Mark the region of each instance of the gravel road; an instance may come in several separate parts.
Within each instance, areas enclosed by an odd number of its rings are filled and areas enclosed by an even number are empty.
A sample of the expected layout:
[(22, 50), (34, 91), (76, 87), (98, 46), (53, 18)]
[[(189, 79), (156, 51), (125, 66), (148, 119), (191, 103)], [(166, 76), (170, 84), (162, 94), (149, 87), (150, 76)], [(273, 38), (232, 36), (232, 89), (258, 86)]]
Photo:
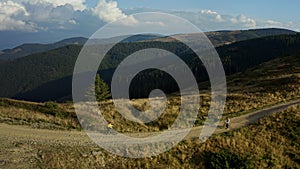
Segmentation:
[[(23, 126), (9, 125), (0, 123), (0, 140), (1, 144), (0, 151), (0, 169), (5, 168), (35, 168), (35, 160), (39, 154), (39, 150), (38, 150), (36, 145), (59, 146), (96, 146), (83, 131), (63, 131), (57, 130), (35, 129), (29, 127)], [(245, 126), (246, 126), (257, 121), (261, 118), (276, 112), (279, 112), (286, 109), (290, 106), (300, 104), (300, 100), (296, 100), (290, 102), (277, 105), (237, 117), (231, 119), (230, 131)], [(198, 127), (192, 129), (188, 136), (186, 136), (186, 139), (195, 138), (199, 137), (202, 127)], [(127, 136), (142, 137), (159, 134), (159, 133), (132, 133)], [(222, 126), (224, 125), (220, 123), (214, 133), (216, 134), (228, 131)], [(122, 143), (126, 142), (126, 140), (114, 136), (114, 140), (113, 140), (115, 144)], [(111, 142), (111, 138), (109, 137), (103, 138), (105, 142)], [(179, 130), (175, 132), (183, 132), (186, 130)], [(160, 138), (163, 140), (166, 138)]]

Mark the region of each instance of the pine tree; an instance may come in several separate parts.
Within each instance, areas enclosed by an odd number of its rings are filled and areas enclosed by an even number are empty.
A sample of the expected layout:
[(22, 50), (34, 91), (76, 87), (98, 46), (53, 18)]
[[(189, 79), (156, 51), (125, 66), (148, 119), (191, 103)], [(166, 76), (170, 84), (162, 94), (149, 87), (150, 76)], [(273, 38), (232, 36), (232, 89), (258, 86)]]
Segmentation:
[[(106, 100), (111, 97), (110, 91), (108, 85), (101, 79), (99, 74), (96, 75), (95, 83), (96, 84), (92, 85), (89, 91), (87, 93), (87, 97), (93, 97), (94, 95), (96, 96), (96, 100), (98, 101), (102, 101)], [(90, 90), (93, 88), (94, 88), (95, 93), (91, 92), (94, 90)]]

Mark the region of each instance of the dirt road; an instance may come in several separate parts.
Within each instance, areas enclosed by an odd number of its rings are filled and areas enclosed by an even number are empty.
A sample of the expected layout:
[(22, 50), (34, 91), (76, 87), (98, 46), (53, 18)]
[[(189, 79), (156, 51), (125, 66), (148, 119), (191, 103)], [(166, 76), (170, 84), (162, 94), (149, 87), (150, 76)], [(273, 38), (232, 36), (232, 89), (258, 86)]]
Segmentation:
[[(32, 168), (34, 165), (34, 159), (36, 159), (38, 155), (39, 151), (34, 145), (40, 145), (55, 146), (59, 145), (64, 146), (95, 146), (95, 145), (84, 132), (74, 131), (60, 131), (56, 130), (34, 129), (24, 126), (17, 126), (4, 124), (0, 124), (0, 140), (1, 144), (0, 151), (0, 168)], [(284, 110), (290, 106), (300, 104), (300, 99), (298, 100), (274, 106), (261, 110), (237, 117), (231, 119), (230, 131), (247, 125), (255, 122), (259, 119), (267, 115)], [(199, 137), (202, 127), (198, 127), (194, 128), (186, 138), (192, 138)], [(221, 133), (227, 131), (221, 125), (217, 128), (214, 133)], [(118, 145), (118, 142), (123, 143), (127, 141), (122, 139), (117, 139), (113, 141)], [(111, 138), (107, 137), (104, 141), (110, 142)], [(140, 133), (139, 136), (147, 135), (149, 134), (144, 133)], [(131, 135), (137, 136), (137, 134), (128, 134)], [(166, 138), (162, 138), (161, 137), (162, 141)]]

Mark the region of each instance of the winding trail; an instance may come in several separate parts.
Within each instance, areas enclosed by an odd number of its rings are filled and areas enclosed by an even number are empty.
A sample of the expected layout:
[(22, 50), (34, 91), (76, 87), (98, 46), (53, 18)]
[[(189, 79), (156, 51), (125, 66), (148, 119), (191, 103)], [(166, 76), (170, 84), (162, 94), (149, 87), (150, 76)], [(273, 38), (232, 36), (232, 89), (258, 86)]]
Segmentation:
[[(78, 144), (87, 143), (91, 142), (88, 136), (84, 132), (80, 131), (65, 131), (55, 130), (39, 129), (35, 129), (25, 126), (9, 125), (0, 123), (0, 132), (1, 138), (13, 138), (23, 140), (32, 140), (50, 142), (48, 143), (55, 142), (66, 143), (70, 144), (74, 143)], [(265, 116), (269, 115), (273, 113), (279, 112), (286, 109), (290, 106), (300, 104), (300, 99), (297, 100), (280, 104), (260, 110), (233, 118), (231, 119), (230, 130), (237, 129), (248, 125), (257, 121)], [(203, 127), (196, 127), (191, 130), (189, 134), (186, 138), (198, 137)], [(131, 136), (138, 137), (143, 137), (151, 135), (160, 134), (158, 133), (133, 133), (127, 135)], [(227, 131), (223, 126), (222, 122), (220, 122), (215, 131), (214, 130), (214, 134), (222, 133)], [(127, 140), (113, 140), (116, 142), (123, 142)], [(185, 129), (176, 131), (177, 132), (183, 131), (182, 132), (186, 131)], [(108, 143), (110, 140), (109, 135), (108, 137)]]
[[(286, 109), (291, 106), (300, 104), (300, 99), (299, 99), (285, 103), (278, 104), (270, 107), (259, 110), (249, 113), (236, 117), (232, 118), (230, 124), (230, 130), (234, 130), (248, 125), (256, 122), (260, 119), (271, 114), (282, 111)], [(229, 131), (224, 128), (224, 123), (222, 122), (220, 122), (218, 126), (214, 132), (214, 134), (218, 134), (223, 133)], [(199, 128), (203, 129), (200, 127), (197, 129), (193, 129), (187, 137), (188, 138), (199, 137), (201, 130), (199, 132)]]
[[(81, 131), (61, 131), (57, 130), (35, 129), (25, 126), (9, 125), (0, 123), (0, 140), (1, 144), (0, 149), (0, 168), (35, 168), (35, 163), (33, 159), (37, 159), (37, 154), (39, 154), (38, 146), (43, 145), (50, 147), (62, 147), (66, 146), (70, 147), (81, 146), (95, 147), (97, 146), (87, 135), (87, 134)], [(290, 106), (300, 104), (300, 99), (297, 100), (277, 105), (233, 118), (231, 120), (230, 130), (241, 128), (255, 122), (264, 117), (273, 113), (279, 112), (286, 109)], [(197, 138), (201, 134), (202, 127), (195, 127), (190, 132), (184, 139)], [(175, 133), (170, 132), (170, 136), (162, 137), (157, 140), (162, 142), (169, 141), (168, 139), (173, 137), (172, 134), (177, 133), (183, 133), (187, 130), (178, 130), (173, 132)], [(130, 140), (114, 137), (113, 144), (130, 144)], [(151, 136), (159, 134), (160, 133), (133, 133), (128, 136), (140, 137)], [(216, 129), (213, 133), (217, 134), (229, 131), (224, 128), (220, 121), (220, 125), (215, 126)], [(111, 136), (106, 136), (101, 142), (111, 144), (112, 140)]]

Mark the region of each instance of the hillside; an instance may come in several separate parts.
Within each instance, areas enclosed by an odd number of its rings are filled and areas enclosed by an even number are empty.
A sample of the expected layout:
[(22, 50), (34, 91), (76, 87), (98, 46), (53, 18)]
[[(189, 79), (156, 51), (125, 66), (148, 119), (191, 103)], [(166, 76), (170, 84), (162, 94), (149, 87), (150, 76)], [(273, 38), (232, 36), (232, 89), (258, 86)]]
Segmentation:
[(1, 90), (1, 97), (11, 97), (15, 95), (38, 87), (43, 84), (68, 76), (72, 76), (73, 66), (78, 54), (79, 54), (81, 47), (76, 45), (68, 46), (56, 49), (48, 52), (30, 55), (30, 56), (12, 61), (8, 61), (0, 63), (0, 74), (1, 80), (0, 84), (1, 88), (6, 90)]
[(199, 143), (199, 139), (196, 137), (183, 141), (169, 151), (154, 157), (138, 159), (133, 159), (120, 157), (110, 154), (91, 142), (85, 133), (74, 131), (66, 131), (42, 130), (29, 128), (22, 126), (15, 126), (0, 124), (0, 140), (2, 144), (0, 148), (0, 157), (4, 162), (0, 163), (0, 167), (9, 168), (63, 168), (67, 167), (76, 168), (90, 168), (90, 166), (97, 168), (122, 168), (126, 167), (145, 168), (175, 168), (179, 166), (186, 168), (227, 168), (241, 167), (248, 168), (299, 168), (299, 134), (299, 106), (294, 106), (289, 108), (258, 121), (251, 125), (221, 134), (217, 134), (204, 143)]
[[(216, 47), (230, 44), (236, 42), (247, 40), (264, 37), (268, 36), (281, 35), (291, 35), (296, 34), (296, 32), (284, 29), (270, 28), (268, 29), (254, 29), (246, 30), (226, 31), (219, 31), (207, 32), (205, 33), (206, 35), (212, 43)], [(177, 37), (181, 39), (185, 39), (191, 42), (197, 41), (198, 40), (194, 38), (193, 34), (178, 34), (180, 35), (175, 35), (175, 39)], [(148, 41), (170, 42), (174, 42), (174, 39), (169, 37), (164, 37), (162, 38), (153, 39)]]
[[(224, 112), (224, 116), (234, 117), (278, 104), (287, 102), (291, 100), (299, 99), (300, 93), (300, 53), (275, 59), (261, 64), (242, 72), (227, 77), (228, 85), (228, 94)], [(72, 104), (68, 103), (61, 104), (50, 102), (36, 104), (29, 102), (30, 103), (4, 99), (0, 99), (0, 121), (11, 124), (25, 124), (31, 126), (35, 126), (38, 128), (49, 128), (62, 129), (79, 128)], [(177, 116), (180, 104), (180, 97), (176, 95), (170, 95), (166, 111), (161, 118), (148, 124), (147, 126), (129, 121), (123, 117), (116, 111), (111, 101), (105, 103), (103, 109), (103, 115), (115, 123), (115, 128), (121, 132), (145, 132), (162, 130), (172, 123)], [(199, 84), (201, 91), (201, 110), (199, 111), (198, 118), (195, 125), (200, 127), (207, 116), (207, 112), (210, 105), (209, 84), (206, 82)], [(146, 110), (149, 106), (148, 99), (137, 99), (132, 101), (133, 105), (140, 110)], [(50, 125), (55, 121), (56, 126)]]
[[(71, 93), (71, 83), (73, 67), (77, 57), (82, 47), (77, 45), (73, 45), (60, 48), (46, 52), (32, 55), (19, 59), (7, 62), (0, 62), (0, 76), (1, 80), (0, 84), (5, 90), (0, 90), (0, 97), (12, 97), (18, 99), (37, 101), (62, 100), (61, 98), (69, 100)], [(239, 42), (217, 48), (219, 54), (224, 65), (225, 70), (228, 75), (243, 71), (254, 66), (273, 59), (300, 52), (300, 34), (295, 35), (284, 35), (267, 37)], [(173, 52), (179, 56), (190, 65), (196, 76), (198, 81), (207, 81), (207, 76), (205, 70), (201, 63), (194, 55), (189, 52), (184, 45), (179, 43), (155, 42), (140, 42), (136, 43), (123, 43), (116, 46), (113, 50), (109, 52), (109, 56), (105, 58), (101, 66), (103, 71), (102, 76), (106, 82), (110, 83), (110, 79), (114, 69), (126, 56), (132, 52), (127, 49), (131, 48), (134, 51), (145, 48), (154, 47), (161, 47)], [(157, 88), (161, 84), (153, 84), (150, 79), (157, 77), (155, 72), (148, 72), (148, 73), (140, 74), (135, 83), (137, 85), (141, 82), (148, 85), (139, 85), (132, 95), (138, 97), (144, 97), (148, 95), (149, 89)], [(172, 87), (174, 83), (171, 82), (163, 88), (168, 93), (176, 92), (176, 87)], [(159, 78), (168, 79), (163, 73)]]
[[(0, 124), (2, 136), (0, 140), (2, 144), (0, 148), (0, 157), (4, 162), (0, 163), (0, 167), (9, 168), (15, 168), (19, 166), (31, 168), (59, 168), (66, 167), (87, 168), (87, 166), (115, 168), (133, 167), (138, 168), (175, 168), (179, 166), (187, 168), (211, 168), (216, 167), (225, 168), (224, 163), (231, 167), (242, 166), (246, 168), (299, 168), (299, 141), (300, 106), (294, 106), (264, 118), (255, 123), (248, 126), (213, 136), (202, 145), (197, 138), (190, 138), (181, 142), (174, 148), (158, 156), (140, 159), (132, 159), (119, 157), (108, 153), (90, 141), (84, 133), (78, 132), (80, 128), (71, 103), (60, 104), (51, 102), (37, 103), (7, 99), (0, 99)], [(251, 112), (299, 98), (300, 94), (300, 53), (274, 59), (228, 77), (228, 96), (224, 114), (231, 117), (234, 124), (234, 117)], [(146, 125), (137, 124), (124, 119), (114, 110), (110, 101), (103, 103), (104, 114), (107, 120), (113, 121), (115, 129), (120, 132), (155, 132), (164, 130), (172, 123), (180, 105), (180, 98), (176, 96), (170, 96), (170, 101), (165, 114), (158, 120)], [(210, 98), (207, 89), (208, 83), (200, 83), (201, 91), (201, 108), (195, 126), (201, 125), (207, 114), (207, 110), (210, 104)], [(135, 107), (142, 110), (147, 108), (148, 99), (138, 99), (132, 101)], [(52, 129), (50, 130), (36, 130), (38, 129)]]
[(221, 31), (211, 32), (205, 33), (215, 46), (221, 46), (225, 44), (230, 44), (235, 42), (247, 40), (264, 37), (268, 36), (281, 35), (292, 35), (297, 33), (289, 30), (272, 28), (270, 29), (253, 29), (247, 30), (227, 31)]

